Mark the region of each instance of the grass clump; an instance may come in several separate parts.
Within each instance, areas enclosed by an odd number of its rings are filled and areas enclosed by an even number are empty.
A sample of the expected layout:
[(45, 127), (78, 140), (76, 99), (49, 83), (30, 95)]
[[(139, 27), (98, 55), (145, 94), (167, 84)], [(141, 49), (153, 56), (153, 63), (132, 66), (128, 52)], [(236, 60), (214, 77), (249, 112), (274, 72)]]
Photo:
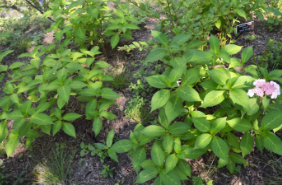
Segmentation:
[(56, 149), (52, 150), (52, 151), (48, 158), (40, 163), (40, 167), (39, 171), (34, 172), (35, 175), (37, 180), (36, 182), (38, 183), (47, 184), (60, 184), (65, 183), (68, 178), (69, 180), (69, 178), (71, 174), (71, 166), (73, 162), (73, 160), (77, 152), (77, 150), (67, 148), (66, 145), (64, 145), (56, 144)]

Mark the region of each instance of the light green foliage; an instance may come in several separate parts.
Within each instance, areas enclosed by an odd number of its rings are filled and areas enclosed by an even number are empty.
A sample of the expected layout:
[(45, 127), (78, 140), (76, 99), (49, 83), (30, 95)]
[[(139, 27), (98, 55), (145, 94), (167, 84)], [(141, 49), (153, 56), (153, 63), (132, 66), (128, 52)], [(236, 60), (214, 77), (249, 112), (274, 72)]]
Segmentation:
[(151, 114), (149, 112), (146, 108), (146, 99), (140, 96), (136, 96), (136, 97), (130, 100), (128, 105), (125, 110), (125, 116), (137, 122), (146, 124), (151, 118)]

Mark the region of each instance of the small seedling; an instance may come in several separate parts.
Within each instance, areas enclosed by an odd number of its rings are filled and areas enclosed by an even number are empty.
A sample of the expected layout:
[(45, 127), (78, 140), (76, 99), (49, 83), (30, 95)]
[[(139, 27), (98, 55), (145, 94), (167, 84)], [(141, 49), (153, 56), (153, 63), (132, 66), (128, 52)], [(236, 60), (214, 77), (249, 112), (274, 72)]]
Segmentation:
[(108, 164), (108, 166), (104, 165), (103, 164), (103, 169), (101, 173), (101, 175), (105, 178), (109, 177), (113, 178), (113, 170), (116, 168), (114, 167), (110, 168)]
[(26, 181), (30, 179), (22, 177), (24, 175), (25, 171), (23, 171), (18, 175), (16, 175), (14, 176), (15, 180), (13, 183), (13, 185), (17, 185), (18, 183), (22, 184), (25, 180)]

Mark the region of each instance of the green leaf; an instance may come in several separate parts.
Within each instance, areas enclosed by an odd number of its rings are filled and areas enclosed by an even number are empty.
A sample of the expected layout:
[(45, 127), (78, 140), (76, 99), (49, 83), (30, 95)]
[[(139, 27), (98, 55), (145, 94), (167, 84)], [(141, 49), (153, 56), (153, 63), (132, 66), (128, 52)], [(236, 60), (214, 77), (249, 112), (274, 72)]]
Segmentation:
[(254, 139), (253, 136), (252, 136), (247, 132), (245, 132), (241, 140), (240, 144), (240, 148), (242, 152), (243, 156), (243, 157), (250, 153), (253, 148), (254, 143)]
[(224, 93), (225, 95), (225, 90), (212, 90), (214, 91), (210, 91), (205, 97), (203, 103), (200, 107), (212, 107), (221, 103), (225, 98)]
[(20, 119), (15, 119), (13, 125), (13, 129), (16, 131), (18, 131), (25, 122), (26, 120), (26, 118), (18, 118)]
[(7, 134), (7, 120), (3, 120), (5, 121), (0, 122), (0, 143), (2, 143), (2, 142), (5, 138)]
[(12, 94), (10, 97), (11, 101), (13, 101), (13, 102), (18, 104), (19, 102), (19, 98), (17, 94)]
[(162, 33), (154, 30), (151, 30), (151, 33), (154, 39), (159, 43), (164, 44), (162, 45), (167, 45), (168, 44), (168, 40), (166, 36)]
[(100, 117), (96, 117), (93, 122), (93, 130), (96, 136), (100, 133), (102, 126), (102, 121)]
[(109, 149), (108, 148), (107, 152), (110, 158), (114, 160), (115, 162), (119, 163), (117, 155), (113, 150)]
[(184, 153), (186, 157), (187, 158), (192, 159), (196, 159), (200, 157), (201, 156), (206, 153), (206, 150), (198, 149), (194, 149), (193, 147), (189, 147), (191, 148), (188, 148), (182, 151)]
[(0, 62), (1, 62), (3, 58), (14, 51), (15, 50), (6, 50), (8, 51), (4, 51), (4, 52), (0, 54)]
[(154, 181), (154, 184), (152, 185), (163, 185), (163, 182), (162, 184), (161, 179), (159, 175)]
[(228, 144), (231, 146), (236, 147), (234, 148), (239, 149), (240, 148), (240, 144), (237, 137), (232, 133), (231, 132), (227, 132), (227, 136)]
[(190, 49), (186, 52), (185, 52), (184, 56), (186, 59), (186, 60), (188, 63), (196, 65), (197, 64), (211, 64), (211, 63), (213, 59), (213, 54), (209, 52), (199, 50), (195, 49)]
[(167, 173), (174, 169), (176, 166), (178, 162), (178, 157), (177, 159), (176, 154), (173, 154), (169, 155), (166, 159), (165, 167), (166, 169), (166, 173)]
[(38, 106), (36, 108), (36, 113), (38, 113), (42, 112), (46, 110), (50, 107), (51, 104), (48, 102), (40, 102)]
[(152, 179), (158, 175), (158, 173), (159, 173), (157, 168), (156, 168), (150, 167), (152, 168), (148, 168), (139, 173), (135, 182), (136, 183), (142, 183), (147, 182), (147, 181)]
[(234, 84), (233, 83), (232, 89), (239, 88), (243, 88), (247, 87), (249, 88), (253, 87), (253, 81), (256, 80), (252, 77), (250, 76), (239, 76)]
[(197, 68), (192, 68), (188, 70), (187, 70), (183, 76), (181, 80), (181, 86), (188, 86), (193, 84), (198, 81), (199, 77), (199, 69)]
[(192, 176), (192, 183), (193, 181), (192, 185), (204, 185), (202, 178), (197, 176)]
[(140, 164), (145, 161), (146, 157), (146, 151), (145, 147), (138, 147), (134, 152), (134, 154), (132, 156), (132, 163), (133, 167), (137, 174), (139, 172), (141, 168)]
[(107, 137), (106, 142), (107, 147), (110, 148), (112, 146), (114, 135), (115, 134), (113, 129), (108, 133)]
[(110, 112), (104, 112), (106, 111), (102, 112), (101, 111), (100, 116), (105, 118), (109, 120), (112, 120), (116, 118), (116, 114), (115, 116), (114, 114)]
[(174, 68), (181, 67), (185, 69), (186, 69), (185, 65), (186, 61), (182, 58), (178, 57), (175, 57), (170, 60), (170, 65)]
[(174, 83), (178, 81), (181, 77), (185, 71), (186, 69), (186, 68), (182, 66), (177, 66), (179, 67), (174, 67), (176, 68), (172, 69), (168, 77), (170, 83)]
[(201, 99), (197, 91), (190, 87), (189, 87), (183, 86), (185, 87), (179, 87), (177, 90), (177, 92), (180, 98), (186, 101), (190, 102), (201, 101)]
[(171, 96), (165, 107), (165, 113), (167, 117), (168, 121), (169, 122), (173, 121), (175, 118), (181, 114), (183, 108), (182, 103), (182, 101), (179, 96), (175, 93), (173, 94), (171, 94)]
[(150, 126), (144, 128), (140, 133), (145, 135), (149, 137), (157, 137), (165, 135), (166, 132), (165, 129), (159, 126), (154, 125), (150, 125)]
[(111, 43), (112, 49), (116, 47), (120, 39), (118, 32), (117, 34), (113, 35), (111, 38)]
[(227, 80), (230, 78), (226, 75), (226, 74), (219, 70), (212, 70), (208, 71), (208, 72), (211, 77), (213, 81), (220, 85), (225, 85)]
[(174, 149), (175, 153), (180, 154), (182, 149), (181, 146), (181, 141), (179, 137), (176, 137), (174, 141)]
[(264, 20), (264, 16), (263, 15), (260, 11), (261, 10), (259, 10), (255, 12), (258, 18), (262, 21)]
[(63, 116), (63, 120), (70, 121), (76, 120), (77, 119), (81, 117), (83, 115), (80, 115), (76, 113), (68, 113)]
[(160, 146), (158, 144), (154, 143), (152, 148), (151, 151), (151, 157), (154, 163), (158, 166), (162, 166), (164, 162), (165, 158), (165, 156), (164, 152)]
[(233, 102), (238, 104), (242, 106), (247, 109), (249, 108), (249, 98), (247, 94), (244, 90), (240, 89), (231, 89), (230, 92), (230, 97)]
[(116, 24), (111, 24), (105, 29), (108, 30), (116, 30), (120, 28), (120, 25)]
[(209, 41), (211, 48), (215, 54), (219, 54), (218, 53), (220, 49), (220, 44), (218, 38), (217, 38), (214, 36), (212, 34), (209, 40)]
[(245, 48), (242, 53), (241, 61), (243, 64), (247, 62), (253, 54), (253, 48), (251, 47), (247, 47), (249, 48)]
[(150, 52), (147, 56), (145, 60), (146, 63), (153, 62), (157, 61), (161, 59), (165, 56), (166, 56), (168, 52), (167, 51), (167, 50), (159, 48), (160, 49), (156, 49)]
[(228, 160), (219, 159), (218, 162), (217, 168), (221, 168), (227, 165), (228, 164)]
[(264, 96), (262, 99), (262, 104), (264, 109), (267, 110), (267, 108), (270, 102), (270, 99), (268, 97)]
[(128, 140), (122, 139), (124, 140), (120, 140), (115, 143), (112, 145), (111, 150), (112, 150), (117, 153), (122, 153), (127, 152), (132, 149), (132, 144), (130, 140)]
[(181, 160), (181, 158), (178, 162), (177, 167), (187, 176), (191, 177), (191, 168), (189, 164), (189, 163), (184, 160)]
[(242, 164), (246, 163), (245, 159), (240, 155), (235, 153), (231, 153), (230, 156), (232, 161), (238, 164)]
[(42, 125), (48, 125), (53, 124), (53, 122), (51, 118), (49, 118), (51, 117), (43, 113), (35, 113), (37, 114), (33, 114), (30, 119), (31, 122), (35, 124)]
[(32, 104), (32, 100), (29, 100), (25, 102), (22, 106), (21, 111), (23, 114), (23, 115), (27, 116)]
[(98, 100), (94, 99), (90, 101), (86, 104), (85, 111), (85, 113), (90, 114), (90, 113), (95, 111), (97, 106), (97, 101)]
[(23, 62), (15, 62), (10, 65), (9, 69), (13, 69), (18, 68), (26, 64)]
[(21, 112), (22, 111), (16, 110), (12, 112), (7, 115), (7, 119), (10, 120), (14, 120), (22, 118), (24, 118), (24, 117)]
[(11, 155), (15, 150), (19, 142), (19, 138), (17, 133), (13, 132), (9, 134), (8, 137), (8, 141), (6, 145), (5, 143), (5, 150), (8, 157), (11, 156)]
[(235, 9), (235, 12), (240, 16), (246, 19), (247, 19), (246, 12), (242, 9)]
[(186, 132), (190, 129), (190, 126), (187, 124), (183, 122), (177, 122), (173, 124), (168, 127), (169, 134), (170, 133), (174, 135), (182, 134)]
[(172, 39), (171, 43), (174, 43), (178, 45), (178, 46), (185, 43), (186, 42), (192, 37), (190, 34), (186, 34), (180, 33), (182, 34), (179, 34)]
[(282, 146), (282, 142), (281, 139), (274, 134), (270, 132), (269, 131), (268, 135), (267, 135), (263, 137), (264, 143), (264, 147), (269, 150), (277, 154), (282, 155), (282, 149), (281, 151)]
[(87, 12), (88, 14), (96, 19), (98, 19), (98, 12), (99, 14), (97, 7), (95, 6), (87, 6)]
[(230, 173), (234, 173), (235, 167), (235, 163), (230, 159), (228, 160), (227, 169), (228, 169)]
[(163, 170), (160, 174), (160, 176), (162, 183), (164, 183), (166, 185), (181, 185), (181, 182), (179, 178), (175, 172), (173, 171), (169, 171), (171, 172), (167, 173)]
[(165, 88), (169, 86), (166, 83), (167, 77), (163, 75), (152, 75), (154, 76), (146, 77), (145, 76), (146, 81), (150, 84), (150, 86), (157, 88)]
[(126, 24), (122, 27), (129, 29), (139, 29), (137, 30), (141, 29), (135, 24)]
[(231, 44), (224, 46), (221, 50), (221, 52), (225, 52), (229, 54), (229, 55), (233, 55), (237, 53), (241, 50), (242, 46), (238, 46), (233, 44)]
[(212, 141), (211, 146), (213, 151), (216, 156), (225, 160), (228, 160), (228, 150), (229, 152), (228, 146), (225, 141), (220, 138), (221, 137), (214, 136), (213, 140)]
[(69, 85), (65, 85), (60, 87), (59, 87), (57, 91), (59, 95), (59, 97), (63, 99), (66, 103), (68, 103), (70, 96), (71, 90)]
[(163, 140), (163, 147), (165, 151), (169, 154), (171, 153), (174, 145), (174, 141), (172, 136), (170, 135), (166, 135), (164, 139)]
[(171, 122), (169, 122), (166, 115), (165, 110), (164, 108), (160, 108), (159, 111), (158, 120), (161, 125), (165, 128), (167, 129), (169, 126)]
[(258, 135), (257, 134), (255, 140), (256, 146), (262, 153), (264, 146), (264, 138), (262, 136)]
[(147, 159), (149, 160), (145, 160), (141, 163), (140, 164), (141, 167), (145, 169), (148, 168), (153, 167), (157, 167), (151, 159)]
[(242, 132), (246, 132), (250, 130), (251, 128), (252, 130), (252, 124), (247, 120), (243, 118), (244, 119), (237, 118), (233, 118), (235, 119), (228, 120), (227, 122), (231, 128), (232, 128), (237, 131)]
[(210, 131), (211, 124), (210, 123), (207, 119), (206, 121), (206, 118), (200, 117), (192, 117), (192, 122), (193, 120), (194, 125), (198, 130), (202, 132), (206, 132)]
[(70, 123), (64, 122), (63, 121), (62, 129), (65, 133), (71, 136), (76, 138), (76, 134), (74, 126)]
[(195, 149), (200, 149), (205, 147), (211, 142), (212, 138), (213, 137), (209, 134), (205, 133), (206, 134), (203, 134), (197, 137), (195, 144), (194, 150)]
[(271, 130), (278, 127), (282, 124), (281, 122), (282, 118), (282, 111), (274, 111), (267, 113), (263, 118), (261, 122), (261, 129), (263, 130), (268, 129), (266, 130)]
[(216, 134), (223, 129), (226, 125), (226, 117), (222, 117), (224, 118), (219, 118), (215, 120), (212, 124), (212, 126), (210, 130), (211, 135), (212, 134)]
[(83, 42), (86, 40), (86, 32), (84, 28), (80, 27), (78, 29), (77, 27), (74, 31), (74, 36), (78, 38)]
[(58, 121), (56, 121), (53, 126), (53, 136), (57, 133), (58, 133), (62, 126), (62, 121), (60, 120)]
[(152, 106), (151, 112), (165, 105), (169, 99), (170, 95), (170, 91), (165, 89), (163, 89), (161, 90), (156, 92), (153, 96), (151, 102), (151, 108)]

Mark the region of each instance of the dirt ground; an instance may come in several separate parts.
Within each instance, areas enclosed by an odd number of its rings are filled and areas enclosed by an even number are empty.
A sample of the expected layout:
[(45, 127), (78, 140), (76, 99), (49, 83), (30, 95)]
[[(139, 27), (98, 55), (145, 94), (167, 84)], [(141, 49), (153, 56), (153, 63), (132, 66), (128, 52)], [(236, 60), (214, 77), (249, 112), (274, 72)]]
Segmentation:
[[(67, 135), (62, 130), (53, 137), (43, 133), (39, 133), (43, 136), (38, 138), (32, 143), (33, 152), (19, 146), (11, 157), (7, 159), (5, 155), (0, 156), (0, 162), (4, 162), (3, 167), (7, 168), (9, 173), (18, 175), (25, 170), (23, 177), (30, 179), (36, 178), (36, 171), (40, 170), (39, 161), (46, 160), (45, 157), (56, 147), (56, 143), (65, 143), (73, 150), (78, 150), (71, 167), (73, 173), (66, 184), (71, 185), (115, 185), (116, 182), (120, 185), (133, 185), (137, 176), (131, 164), (131, 158), (124, 153), (118, 154), (119, 164), (108, 158), (105, 159), (105, 164), (115, 168), (113, 178), (104, 178), (99, 174), (103, 170), (103, 166), (98, 156), (92, 157), (88, 152), (84, 157), (80, 157), (80, 143), (84, 142), (85, 144), (104, 143), (108, 132), (113, 128), (115, 132), (115, 139), (128, 139), (131, 132), (137, 124), (125, 117), (124, 110), (133, 95), (129, 88), (125, 88), (117, 92), (122, 96), (116, 100), (116, 104), (109, 109), (118, 117), (113, 120), (104, 120), (102, 129), (98, 137), (95, 137), (92, 127), (92, 122), (85, 120), (83, 117), (73, 122), (76, 129), (77, 137), (76, 139)], [(277, 178), (282, 180), (282, 171), (277, 170), (277, 165), (282, 163), (280, 157), (265, 150), (262, 154), (255, 148), (246, 158), (249, 166), (245, 167), (241, 166), (241, 172), (234, 174), (230, 174), (226, 168), (216, 168), (217, 160), (215, 156), (210, 152), (195, 160), (189, 160), (192, 170), (192, 175), (199, 176), (206, 180), (213, 180), (213, 185), (257, 185), (270, 184), (271, 180)], [(253, 46), (255, 56), (262, 55), (265, 49), (269, 39), (274, 39), (277, 41), (282, 41), (281, 35), (278, 31), (269, 32), (266, 23), (255, 20), (255, 31), (242, 34), (237, 40), (235, 44), (246, 47)], [(123, 65), (127, 66), (125, 72), (133, 75), (142, 65), (140, 61), (146, 59), (146, 52), (133, 51), (131, 55), (117, 51), (109, 53), (104, 57), (112, 66)], [(150, 31), (156, 24), (156, 19), (149, 19), (141, 30), (133, 32), (134, 41), (146, 41), (151, 38)], [(28, 57), (19, 59), (14, 56), (4, 57), (2, 64), (10, 64), (16, 61), (27, 61)], [(72, 103), (66, 107), (69, 111), (80, 113), (80, 104), (73, 99)], [(260, 36), (253, 41), (248, 41), (245, 36), (249, 34)], [(29, 180), (22, 184), (25, 185), (35, 184), (33, 180)], [(130, 42), (124, 41), (118, 45), (130, 44)], [(150, 100), (152, 95), (148, 94), (147, 99)], [(135, 62), (136, 66), (132, 66), (130, 62)], [(152, 180), (145, 184), (153, 184)], [(11, 183), (16, 179), (11, 178)], [(192, 183), (187, 180), (187, 184)], [(50, 35), (49, 42), (52, 35)]]

